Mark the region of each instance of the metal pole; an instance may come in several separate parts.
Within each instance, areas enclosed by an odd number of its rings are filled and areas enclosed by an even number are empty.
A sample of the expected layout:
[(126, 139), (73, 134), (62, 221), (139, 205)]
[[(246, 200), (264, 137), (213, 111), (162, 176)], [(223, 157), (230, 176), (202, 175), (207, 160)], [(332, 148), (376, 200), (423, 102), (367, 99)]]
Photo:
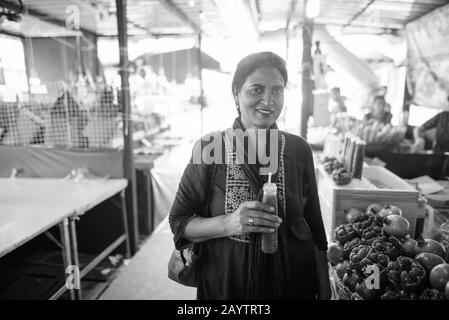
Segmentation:
[(82, 294), (81, 279), (79, 275), (80, 266), (79, 261), (78, 250), (76, 230), (76, 220), (78, 220), (78, 216), (74, 216), (69, 218), (69, 229), (70, 239), (72, 246), (71, 245), (72, 253), (71, 251), (72, 257), (72, 261), (78, 273), (78, 276), (75, 277), (75, 291), (74, 289), (75, 300), (82, 300)]
[[(203, 119), (204, 99), (203, 85), (202, 70), (202, 58), (201, 54), (202, 48), (202, 41), (201, 28), (198, 33), (198, 70), (199, 74), (200, 92), (200, 98), (199, 96), (201, 119), (201, 135), (203, 135)], [(201, 19), (201, 14), (202, 12), (200, 10), (200, 21)]]
[(123, 115), (123, 124), (124, 146), (123, 154), (124, 160), (124, 174), (126, 179), (128, 179), (128, 185), (126, 189), (126, 204), (130, 243), (131, 255), (137, 251), (138, 242), (137, 207), (136, 184), (136, 179), (133, 152), (133, 127), (131, 117), (131, 104), (129, 82), (128, 57), (126, 0), (116, 0), (118, 36), (120, 55), (121, 94), (121, 104)]
[(125, 254), (126, 258), (130, 258), (131, 254), (130, 247), (130, 243), (129, 230), (127, 217), (126, 202), (125, 192), (121, 191), (120, 193), (123, 222), (124, 232), (126, 239), (125, 245), (126, 247), (125, 251), (126, 250)]
[[(61, 239), (63, 247), (62, 253), (63, 255), (64, 273), (67, 276), (66, 272), (70, 269), (67, 269), (72, 266), (72, 258), (71, 253), (70, 238), (68, 224), (69, 226), (68, 218), (65, 218), (59, 225), (61, 237)], [(71, 300), (75, 300), (75, 296), (73, 288), (66, 288), (69, 290), (70, 294)]]
[(313, 23), (313, 19), (307, 18), (306, 12), (307, 0), (304, 0), (303, 15), (303, 26), (302, 30), (303, 42), (302, 70), (302, 94), (303, 96), (301, 112), (301, 118), (300, 135), (305, 139), (307, 139), (307, 127), (309, 115), (312, 108), (313, 100), (312, 89), (313, 91), (313, 81), (311, 80), (312, 60), (311, 49), (312, 45)]

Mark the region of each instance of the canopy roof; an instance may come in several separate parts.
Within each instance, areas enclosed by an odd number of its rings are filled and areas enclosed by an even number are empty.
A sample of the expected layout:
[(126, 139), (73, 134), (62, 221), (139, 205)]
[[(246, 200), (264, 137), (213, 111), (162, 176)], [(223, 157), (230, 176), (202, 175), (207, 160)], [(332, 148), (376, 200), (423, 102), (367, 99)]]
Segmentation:
[[(255, 34), (260, 35), (269, 31), (282, 29), (302, 23), (304, 0), (127, 0), (129, 26), (127, 31), (131, 35), (151, 35), (155, 37), (174, 36), (191, 36), (200, 30), (207, 36), (231, 36), (233, 32), (251, 29)], [(80, 26), (83, 31), (105, 36), (117, 35), (116, 11), (115, 0), (22, 0), (25, 10), (20, 23), (5, 20), (0, 28), (6, 32), (32, 37), (43, 36), (72, 35), (73, 31), (66, 28), (66, 20), (73, 11), (79, 9), (80, 17)], [(346, 33), (360, 32), (365, 33), (392, 32), (402, 28), (407, 23), (449, 2), (444, 0), (320, 0), (321, 13), (315, 20), (315, 24), (324, 24), (335, 27)], [(18, 0), (0, 0), (0, 6), (17, 12), (20, 8)]]

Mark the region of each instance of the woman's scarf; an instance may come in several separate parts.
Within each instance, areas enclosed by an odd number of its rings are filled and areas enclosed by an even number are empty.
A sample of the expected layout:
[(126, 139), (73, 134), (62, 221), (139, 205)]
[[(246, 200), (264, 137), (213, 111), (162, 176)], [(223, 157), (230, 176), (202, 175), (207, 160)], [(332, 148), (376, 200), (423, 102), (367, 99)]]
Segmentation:
[[(286, 212), (284, 212), (284, 207), (280, 202), (278, 196), (278, 215), (282, 218), (283, 222), (278, 229), (278, 249), (276, 253), (272, 254), (266, 254), (261, 251), (261, 233), (251, 233), (249, 247), (249, 260), (248, 271), (247, 294), (247, 299), (281, 299), (287, 296), (288, 288), (289, 271), (288, 254), (288, 250), (286, 238)], [(240, 164), (251, 187), (257, 195), (257, 200), (262, 202), (263, 192), (263, 184), (268, 181), (268, 176), (263, 176), (259, 174), (260, 165), (258, 160), (255, 164), (248, 164), (246, 160), (244, 164)], [(239, 129), (245, 131), (240, 118), (234, 120), (233, 129)], [(281, 137), (276, 124), (274, 124), (269, 128), (277, 131), (278, 146), (281, 146)], [(267, 130), (266, 143), (266, 150), (270, 153), (270, 130)], [(277, 182), (279, 169), (272, 177), (272, 182)], [(281, 163), (280, 158), (281, 154), (278, 147), (278, 164)], [(249, 148), (245, 148), (245, 159), (248, 159), (247, 152)], [(241, 138), (241, 135), (236, 135), (237, 139)], [(232, 143), (234, 149), (234, 143)]]

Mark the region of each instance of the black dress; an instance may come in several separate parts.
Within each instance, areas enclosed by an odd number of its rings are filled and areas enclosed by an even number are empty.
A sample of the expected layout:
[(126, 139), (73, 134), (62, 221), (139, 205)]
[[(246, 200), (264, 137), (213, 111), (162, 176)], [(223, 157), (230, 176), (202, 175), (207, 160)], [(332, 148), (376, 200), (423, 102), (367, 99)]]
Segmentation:
[(436, 127), (436, 141), (434, 149), (435, 153), (443, 153), (449, 151), (449, 111), (443, 111), (424, 123), (421, 127), (424, 130), (428, 130)]
[[(285, 218), (281, 226), (286, 236), (289, 274), (285, 279), (286, 287), (281, 299), (316, 299), (317, 289), (316, 269), (314, 255), (314, 244), (321, 250), (327, 250), (327, 242), (319, 204), (312, 153), (308, 143), (298, 136), (282, 132), (283, 140), (278, 185), (278, 196), (284, 200)], [(192, 159), (187, 166), (181, 179), (178, 191), (169, 215), (169, 221), (174, 237), (175, 248), (181, 249), (191, 244), (182, 235), (186, 226), (195, 214), (200, 214), (210, 193), (210, 202), (208, 215), (212, 217), (229, 213), (236, 209), (241, 202), (247, 201), (248, 197), (256, 199), (253, 191), (245, 187), (242, 171), (236, 166), (221, 164), (216, 165), (215, 176), (210, 184), (211, 192), (209, 193), (210, 164), (193, 164)], [(197, 299), (245, 299), (247, 292), (249, 253), (248, 239), (243, 236), (214, 239), (202, 243), (200, 262), (201, 274), (197, 295)], [(268, 273), (265, 277), (273, 277)]]

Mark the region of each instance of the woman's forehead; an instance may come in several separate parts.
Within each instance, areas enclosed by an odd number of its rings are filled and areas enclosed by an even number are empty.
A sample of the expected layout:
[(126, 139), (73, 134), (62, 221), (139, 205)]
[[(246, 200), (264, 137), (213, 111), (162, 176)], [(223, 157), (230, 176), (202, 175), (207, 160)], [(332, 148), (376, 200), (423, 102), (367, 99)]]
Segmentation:
[(277, 68), (273, 67), (261, 67), (254, 70), (247, 78), (245, 82), (247, 84), (255, 84), (276, 85), (284, 85), (284, 79), (281, 73)]

